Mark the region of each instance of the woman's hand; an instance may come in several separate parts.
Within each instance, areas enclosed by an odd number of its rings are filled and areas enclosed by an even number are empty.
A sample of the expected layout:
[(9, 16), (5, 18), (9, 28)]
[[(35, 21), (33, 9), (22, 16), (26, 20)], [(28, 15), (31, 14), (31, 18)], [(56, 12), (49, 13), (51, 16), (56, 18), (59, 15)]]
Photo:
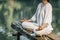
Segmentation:
[(46, 23), (43, 25), (38, 27), (37, 31), (39, 31), (47, 27), (48, 27), (48, 23)]
[(40, 25), (37, 30), (36, 28), (37, 31), (39, 31), (43, 29)]
[(23, 19), (19, 21), (23, 22), (27, 22), (29, 21), (25, 18), (24, 17)]

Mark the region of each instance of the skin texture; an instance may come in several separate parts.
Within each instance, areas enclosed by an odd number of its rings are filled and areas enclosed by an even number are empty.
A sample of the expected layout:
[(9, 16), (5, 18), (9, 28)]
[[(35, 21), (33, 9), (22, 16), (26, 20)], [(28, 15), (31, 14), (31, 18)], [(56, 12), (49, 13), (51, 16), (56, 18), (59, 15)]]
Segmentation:
[(46, 0), (42, 0), (42, 2), (44, 5), (48, 3), (48, 1)]

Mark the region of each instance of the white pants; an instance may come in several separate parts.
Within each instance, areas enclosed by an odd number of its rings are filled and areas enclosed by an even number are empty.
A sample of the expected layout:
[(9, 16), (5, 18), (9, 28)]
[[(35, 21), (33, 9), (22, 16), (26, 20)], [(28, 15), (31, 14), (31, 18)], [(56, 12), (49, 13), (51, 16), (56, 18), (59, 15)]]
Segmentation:
[(30, 30), (34, 30), (34, 31), (36, 35), (41, 35), (39, 36), (46, 35), (47, 35), (51, 33), (53, 31), (48, 29), (49, 28), (44, 28), (44, 29), (39, 31), (35, 31), (35, 29), (39, 28), (38, 27), (38, 24), (30, 22), (23, 22), (22, 24), (23, 28), (29, 29)]

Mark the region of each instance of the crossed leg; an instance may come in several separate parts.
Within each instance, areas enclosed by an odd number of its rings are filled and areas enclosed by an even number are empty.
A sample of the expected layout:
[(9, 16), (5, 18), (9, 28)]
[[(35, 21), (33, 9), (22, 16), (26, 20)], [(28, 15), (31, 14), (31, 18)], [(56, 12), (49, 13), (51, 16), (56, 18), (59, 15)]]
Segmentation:
[[(38, 28), (38, 24), (30, 22), (23, 22), (22, 24), (23, 28), (25, 28), (29, 30), (33, 30)], [(45, 35), (47, 35), (51, 33), (53, 31), (48, 29), (49, 28), (45, 28), (42, 30), (38, 31), (34, 31), (35, 34), (40, 36)]]

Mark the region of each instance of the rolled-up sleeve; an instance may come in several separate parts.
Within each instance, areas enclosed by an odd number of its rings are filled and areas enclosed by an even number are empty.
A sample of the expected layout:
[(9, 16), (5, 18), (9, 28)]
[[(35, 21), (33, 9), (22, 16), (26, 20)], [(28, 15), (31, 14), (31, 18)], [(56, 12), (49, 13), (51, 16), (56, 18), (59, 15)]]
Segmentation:
[(52, 20), (52, 7), (53, 6), (49, 5), (47, 6), (46, 7), (45, 14), (44, 23), (46, 23), (51, 24)]

